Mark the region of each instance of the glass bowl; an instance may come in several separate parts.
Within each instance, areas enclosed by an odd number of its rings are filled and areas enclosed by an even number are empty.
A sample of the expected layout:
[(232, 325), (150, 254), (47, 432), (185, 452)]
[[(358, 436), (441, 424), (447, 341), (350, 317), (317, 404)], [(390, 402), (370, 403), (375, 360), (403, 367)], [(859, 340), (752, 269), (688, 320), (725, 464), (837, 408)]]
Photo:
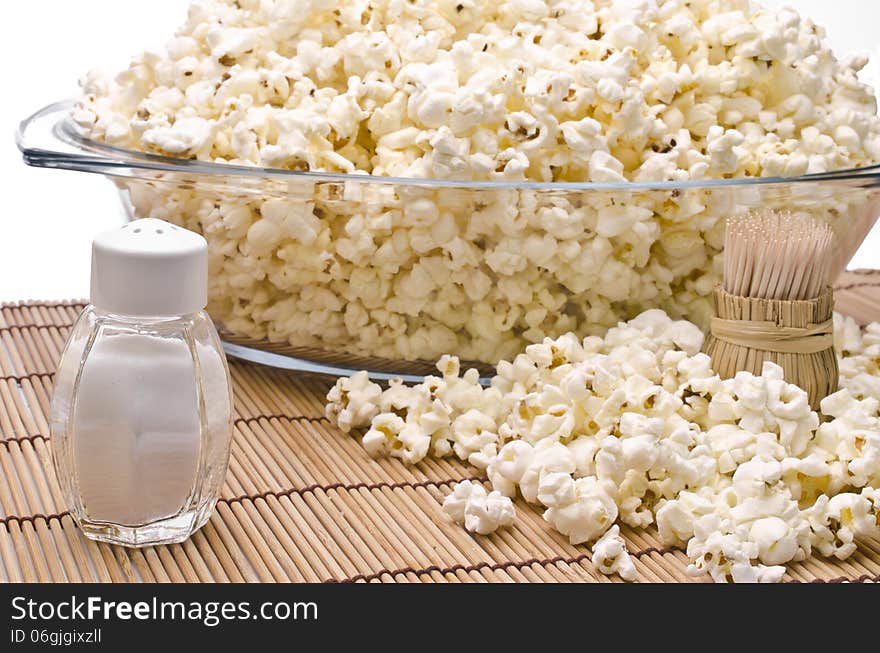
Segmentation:
[(437, 357), (448, 352), (484, 370), (546, 337), (572, 331), (586, 337), (652, 307), (706, 326), (711, 312), (711, 292), (721, 278), (725, 222), (756, 209), (788, 209), (808, 219), (826, 220), (835, 231), (834, 270), (841, 273), (880, 215), (880, 166), (793, 178), (752, 178), (676, 183), (538, 183), (464, 182), (302, 172), (185, 160), (123, 150), (85, 139), (67, 118), (72, 102), (61, 102), (42, 109), (21, 124), (16, 139), (28, 165), (103, 173), (118, 187), (128, 218), (158, 217), (204, 234), (210, 249), (209, 312), (217, 323), (229, 354), (276, 367), (339, 375), (366, 368), (377, 380), (399, 375), (409, 380), (430, 372)]

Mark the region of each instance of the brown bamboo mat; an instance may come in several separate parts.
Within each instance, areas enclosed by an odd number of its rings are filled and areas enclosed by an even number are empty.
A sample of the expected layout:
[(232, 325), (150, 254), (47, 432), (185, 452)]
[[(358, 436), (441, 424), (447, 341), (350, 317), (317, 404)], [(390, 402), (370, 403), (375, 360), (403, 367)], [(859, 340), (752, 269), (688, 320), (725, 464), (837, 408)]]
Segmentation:
[[(69, 329), (83, 305), (74, 302), (7, 304), (0, 307), (0, 581), (198, 582), (259, 581), (475, 582), (617, 582), (592, 568), (587, 547), (574, 546), (544, 523), (538, 510), (519, 501), (517, 523), (490, 536), (472, 536), (445, 517), (439, 504), (457, 480), (482, 478), (479, 471), (455, 460), (429, 460), (410, 468), (395, 460), (372, 460), (365, 454), (357, 438), (337, 431), (323, 416), (323, 398), (331, 382), (231, 360), (236, 402), (233, 446), (228, 476), (213, 518), (191, 540), (179, 545), (132, 550), (89, 541), (82, 537), (66, 509), (52, 468), (47, 419), (54, 370)], [(880, 581), (880, 540), (868, 540), (847, 562), (818, 558), (789, 566), (787, 581)], [(642, 582), (688, 582), (686, 557), (680, 549), (664, 547), (653, 530), (623, 530)], [(838, 284), (838, 308), (863, 322), (880, 318), (880, 271), (846, 273)]]

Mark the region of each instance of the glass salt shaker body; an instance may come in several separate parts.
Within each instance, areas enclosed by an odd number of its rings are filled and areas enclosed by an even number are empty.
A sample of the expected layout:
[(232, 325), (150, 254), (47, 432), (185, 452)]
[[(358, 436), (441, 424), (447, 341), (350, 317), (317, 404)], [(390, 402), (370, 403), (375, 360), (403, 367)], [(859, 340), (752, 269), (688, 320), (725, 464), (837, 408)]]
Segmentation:
[(183, 541), (202, 526), (211, 515), (225, 476), (230, 450), (232, 399), (227, 364), (215, 327), (203, 309), (206, 302), (206, 244), (200, 236), (157, 220), (140, 220), (112, 233), (108, 243), (99, 236), (93, 246), (92, 301), (74, 325), (57, 372), (51, 415), (52, 446), (57, 477), (73, 517), (89, 538), (129, 546), (149, 546)]

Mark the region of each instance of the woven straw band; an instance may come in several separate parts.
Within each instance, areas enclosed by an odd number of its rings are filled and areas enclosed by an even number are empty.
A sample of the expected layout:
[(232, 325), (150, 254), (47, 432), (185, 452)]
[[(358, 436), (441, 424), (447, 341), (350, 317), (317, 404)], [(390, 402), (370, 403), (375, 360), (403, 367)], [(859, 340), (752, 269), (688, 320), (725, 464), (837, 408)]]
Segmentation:
[(767, 352), (802, 354), (812, 354), (821, 352), (833, 347), (833, 320), (828, 320), (818, 324), (810, 324), (804, 328), (785, 326), (769, 321), (730, 320), (714, 317), (711, 322), (711, 333), (716, 339), (736, 345)]

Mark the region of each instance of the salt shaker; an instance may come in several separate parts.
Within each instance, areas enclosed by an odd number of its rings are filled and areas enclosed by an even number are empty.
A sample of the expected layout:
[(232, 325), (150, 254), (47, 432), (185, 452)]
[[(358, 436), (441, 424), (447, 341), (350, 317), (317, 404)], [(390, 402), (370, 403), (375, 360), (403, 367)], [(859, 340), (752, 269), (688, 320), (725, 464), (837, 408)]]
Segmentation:
[(231, 387), (225, 358), (215, 327), (204, 310), (207, 303), (207, 244), (202, 236), (160, 220), (145, 218), (97, 236), (92, 247), (91, 299), (73, 328), (58, 369), (51, 409), (51, 436), (56, 473), (71, 513), (85, 534), (92, 539), (129, 546), (145, 546), (182, 542), (201, 527), (211, 515), (227, 469), (231, 436)]

